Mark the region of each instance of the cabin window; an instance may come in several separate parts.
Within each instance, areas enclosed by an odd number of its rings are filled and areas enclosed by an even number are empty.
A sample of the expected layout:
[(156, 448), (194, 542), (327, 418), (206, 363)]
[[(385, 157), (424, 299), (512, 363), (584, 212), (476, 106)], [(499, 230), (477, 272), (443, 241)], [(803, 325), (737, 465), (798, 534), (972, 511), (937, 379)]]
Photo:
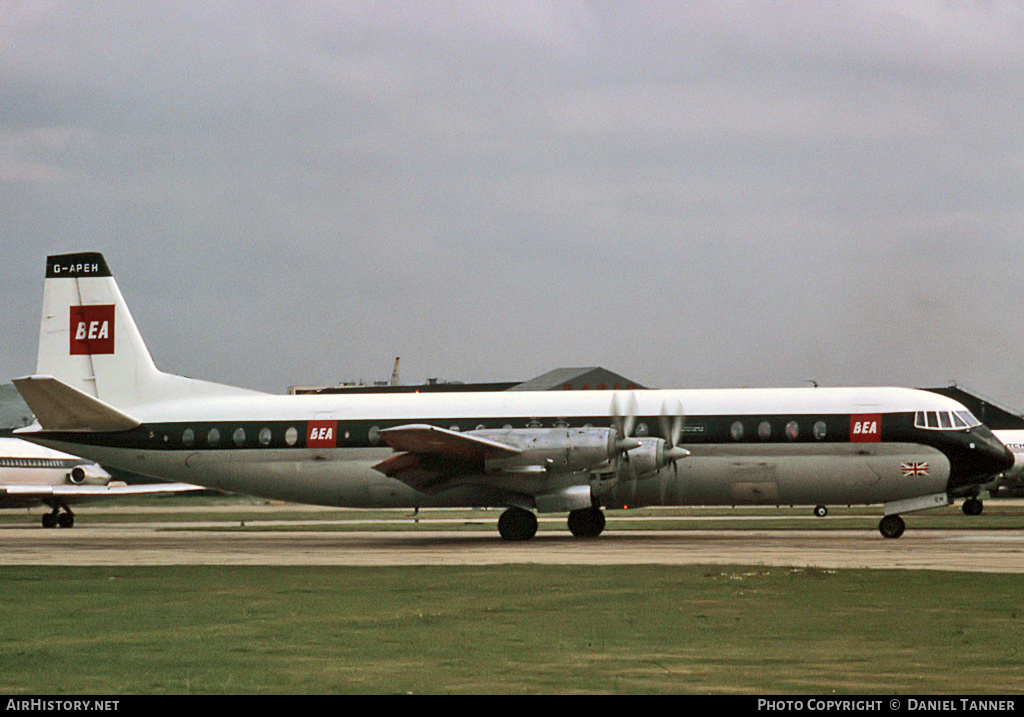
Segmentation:
[(939, 418), (940, 427), (947, 429), (952, 428), (952, 423), (951, 414), (948, 412), (939, 412), (938, 416)]
[(298, 432), (296, 427), (292, 426), (286, 430), (285, 437), (286, 444), (289, 446), (295, 446), (298, 440)]
[(233, 436), (233, 440), (236, 446), (240, 447), (244, 445), (246, 437), (246, 434), (244, 428), (240, 427), (234, 431)]
[(731, 425), (730, 432), (731, 436), (734, 441), (739, 441), (743, 439), (744, 433), (744, 427), (741, 421), (736, 421)]
[(772, 433), (771, 424), (767, 421), (762, 421), (758, 427), (758, 435), (761, 440), (766, 441), (770, 439)]
[(210, 429), (207, 436), (207, 444), (212, 447), (219, 445), (220, 439), (220, 431), (215, 427)]
[(380, 443), (381, 439), (380, 428), (377, 426), (372, 426), (368, 432), (368, 439), (371, 444), (376, 445)]
[(263, 427), (260, 431), (258, 435), (258, 439), (260, 444), (264, 446), (269, 446), (271, 442), (272, 438), (272, 431), (267, 427)]
[(797, 421), (789, 421), (786, 425), (785, 429), (786, 435), (789, 440), (796, 440), (799, 435), (799, 427)]
[(822, 440), (826, 437), (827, 431), (827, 427), (824, 421), (818, 420), (814, 425), (813, 430), (813, 434), (816, 440)]
[(195, 442), (195, 434), (192, 428), (188, 428), (183, 431), (182, 437), (182, 442), (184, 446), (188, 447), (192, 447)]

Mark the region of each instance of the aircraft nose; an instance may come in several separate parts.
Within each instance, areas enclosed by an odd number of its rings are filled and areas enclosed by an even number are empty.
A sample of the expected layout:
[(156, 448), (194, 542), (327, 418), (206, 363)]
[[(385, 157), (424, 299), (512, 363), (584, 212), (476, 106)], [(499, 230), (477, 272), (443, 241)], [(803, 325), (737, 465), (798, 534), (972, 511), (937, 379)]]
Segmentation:
[(1000, 474), (1010, 469), (1014, 464), (1014, 455), (987, 427), (979, 426), (970, 430), (965, 437), (964, 463), (951, 474), (949, 484), (950, 489), (982, 484), (989, 482)]
[(1007, 447), (1004, 443), (997, 438), (989, 429), (985, 428), (980, 437), (984, 439), (980, 445), (980, 449), (984, 456), (986, 461), (991, 462), (992, 466), (991, 474), (997, 474), (1002, 473), (1012, 468), (1015, 462), (1015, 456)]

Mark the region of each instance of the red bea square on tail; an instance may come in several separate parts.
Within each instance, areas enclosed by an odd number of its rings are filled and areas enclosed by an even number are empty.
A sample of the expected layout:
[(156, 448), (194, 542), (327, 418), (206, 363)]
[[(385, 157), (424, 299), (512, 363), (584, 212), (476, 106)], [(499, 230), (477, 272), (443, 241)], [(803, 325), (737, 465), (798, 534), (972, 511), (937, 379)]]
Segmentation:
[(881, 414), (852, 414), (850, 420), (850, 442), (880, 442), (881, 438), (881, 423), (882, 419)]
[(70, 306), (70, 355), (80, 355), (115, 354), (114, 336), (115, 316), (115, 305)]

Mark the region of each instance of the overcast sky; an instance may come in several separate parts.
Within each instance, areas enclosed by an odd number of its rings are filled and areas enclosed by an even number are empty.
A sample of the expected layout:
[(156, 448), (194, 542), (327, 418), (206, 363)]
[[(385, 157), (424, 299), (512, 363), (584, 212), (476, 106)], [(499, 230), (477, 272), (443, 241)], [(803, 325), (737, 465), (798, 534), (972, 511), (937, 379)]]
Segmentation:
[(291, 385), (386, 379), (399, 355), (403, 382), (525, 380), (555, 367), (600, 365), (653, 387), (848, 385), (944, 386), (951, 380), (1011, 408), (1024, 410), (1024, 9), (1022, 1), (550, 2), (178, 2), (0, 1), (0, 202), (1, 380), (33, 373), (46, 254), (102, 250), (160, 369), (278, 393)]

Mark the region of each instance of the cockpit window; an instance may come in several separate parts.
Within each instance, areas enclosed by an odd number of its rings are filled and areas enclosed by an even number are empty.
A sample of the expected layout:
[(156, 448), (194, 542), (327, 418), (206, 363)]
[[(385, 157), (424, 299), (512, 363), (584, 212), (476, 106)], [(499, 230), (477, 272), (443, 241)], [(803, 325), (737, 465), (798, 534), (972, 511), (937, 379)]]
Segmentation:
[(981, 422), (968, 411), (956, 411), (956, 415), (962, 418), (966, 422), (969, 427), (974, 427), (982, 424)]
[(954, 412), (946, 411), (918, 411), (915, 415), (915, 427), (924, 429), (943, 430), (965, 430), (982, 424), (968, 410)]

